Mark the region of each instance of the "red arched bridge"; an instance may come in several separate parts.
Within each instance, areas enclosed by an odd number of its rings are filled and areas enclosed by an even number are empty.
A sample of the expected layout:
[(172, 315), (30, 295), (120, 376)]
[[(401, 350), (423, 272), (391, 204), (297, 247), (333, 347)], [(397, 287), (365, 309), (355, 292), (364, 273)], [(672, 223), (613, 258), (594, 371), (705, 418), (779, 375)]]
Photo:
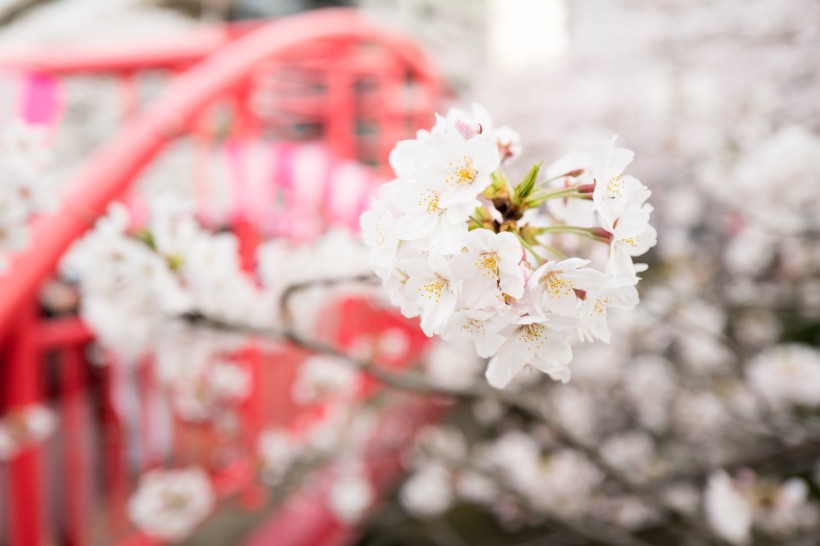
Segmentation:
[[(89, 366), (87, 356), (94, 337), (75, 314), (47, 317), (37, 299), (43, 286), (54, 277), (62, 255), (115, 200), (129, 199), (136, 181), (175, 141), (189, 140), (205, 162), (207, 154), (224, 153), (233, 189), (217, 203), (209, 187), (207, 168), (194, 168), (189, 178), (201, 210), (228, 220), (238, 237), (244, 265), (251, 269), (255, 247), (262, 238), (273, 236), (300, 237), (300, 233), (266, 226), (265, 187), (296, 175), (287, 165), (296, 161), (323, 161), (328, 174), (317, 181), (291, 180), (290, 185), (318, 184), (328, 186), (315, 194), (328, 201), (308, 209), (291, 202), (291, 214), (319, 213), (353, 225), (376, 180), (386, 179), (386, 157), (396, 141), (431, 123), (440, 91), (440, 79), (415, 44), (347, 10), (324, 10), (275, 21), (192, 31), (176, 40), (152, 42), (133, 47), (0, 52), (0, 72), (20, 81), (19, 115), (51, 126), (56, 139), (71, 129), (63, 114), (72, 105), (63, 85), (80, 76), (116, 83), (120, 122), (65, 183), (57, 210), (34, 217), (28, 247), (10, 256), (10, 268), (0, 275), (0, 416), (31, 404), (43, 404), (57, 411), (59, 426), (56, 441), (29, 445), (0, 467), (0, 542), (14, 546), (100, 543), (100, 537), (114, 544), (155, 544), (161, 542), (132, 528), (123, 514), (135, 474), (164, 460), (150, 449), (152, 403), (159, 387), (144, 366), (128, 376), (113, 362), (102, 368)], [(296, 428), (310, 411), (292, 404), (272, 410), (270, 400), (287, 397), (287, 388), (304, 354), (296, 349), (271, 355), (249, 347), (244, 363), (254, 379), (253, 393), (241, 408), (249, 430), (247, 452), (213, 473), (217, 495), (259, 512), (264, 494), (254, 475), (253, 436), (272, 421)], [(355, 536), (321, 505), (285, 504), (262, 519), (247, 543), (293, 545), (344, 544)], [(249, 185), (241, 151), (247, 142), (264, 143), (277, 166), (263, 182)], [(375, 330), (402, 321), (359, 302), (346, 302), (346, 325)], [(137, 402), (131, 408), (141, 416), (136, 431), (129, 430), (113, 393), (125, 381)], [(399, 467), (396, 453), (370, 465), (372, 482), (381, 488)], [(210, 431), (173, 428), (172, 455), (189, 443), (206, 442)], [(140, 82), (145, 74), (159, 75), (166, 82), (157, 98), (143, 97)], [(397, 409), (415, 428), (431, 417), (430, 409), (423, 405)], [(395, 414), (383, 416), (388, 427)], [(355, 162), (357, 176), (346, 167)]]

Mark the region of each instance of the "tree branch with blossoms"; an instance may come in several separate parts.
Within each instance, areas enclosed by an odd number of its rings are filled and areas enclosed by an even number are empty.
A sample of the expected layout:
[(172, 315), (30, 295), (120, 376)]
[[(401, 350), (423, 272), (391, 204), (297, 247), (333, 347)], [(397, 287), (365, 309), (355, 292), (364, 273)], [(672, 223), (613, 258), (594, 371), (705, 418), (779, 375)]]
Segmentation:
[[(254, 277), (235, 263), (235, 240), (230, 234), (213, 234), (177, 219), (163, 219), (136, 234), (122, 225), (97, 226), (105, 253), (87, 261), (89, 286), (103, 296), (85, 295), (92, 313), (103, 305), (119, 305), (131, 322), (151, 327), (122, 329), (118, 342), (132, 342), (135, 332), (155, 332), (170, 317), (240, 335), (286, 341), (370, 375), (391, 388), (465, 402), (477, 423), (485, 424), (475, 408), (488, 401), (500, 408), (499, 426), (486, 425), (487, 438), (476, 438), (477, 450), (503, 444), (510, 429), (530, 443), (526, 464), (502, 459), (490, 474), (502, 489), (546, 518), (554, 516), (587, 537), (597, 521), (605, 538), (607, 525), (625, 529), (623, 541), (641, 540), (638, 528), (657, 523), (702, 544), (713, 542), (710, 532), (740, 545), (752, 527), (779, 538), (783, 528), (801, 530), (805, 519), (783, 519), (793, 505), (805, 511), (807, 492), (795, 480), (794, 468), (770, 462), (801, 460), (800, 472), (807, 474), (816, 431), (802, 410), (820, 403), (812, 386), (814, 352), (792, 345), (765, 351), (739, 341), (705, 306), (730, 300), (731, 276), (697, 294), (671, 280), (644, 291), (642, 310), (609, 324), (610, 309), (632, 310), (638, 303), (636, 286), (642, 266), (632, 261), (654, 242), (647, 187), (622, 172), (633, 156), (609, 140), (584, 157), (533, 166), (517, 185), (504, 174), (511, 155), (491, 157), (496, 133), (486, 120), (476, 124), (462, 113), (442, 118), (432, 132), (399, 144), (391, 158), (399, 179), (387, 185), (362, 219), (364, 237), (391, 304), (408, 317), (418, 317), (426, 335), (473, 345), (489, 381), (442, 381), (426, 357), (426, 375), (416, 370), (399, 373), (381, 365), (380, 357), (359, 358), (311, 335), (317, 312), (327, 301), (326, 294), (302, 294), (315, 305), (294, 305), (293, 297), (314, 288), (370, 285), (377, 281), (365, 268), (343, 268), (347, 255), (361, 257), (355, 245), (314, 241), (303, 251), (277, 240), (261, 244)], [(550, 512), (556, 505), (532, 497), (533, 489), (510, 482), (502, 465), (531, 467), (537, 484), (546, 475), (545, 495), (591, 468), (576, 512)], [(706, 482), (701, 509), (667, 495), (681, 483), (698, 494)], [(702, 429), (722, 431), (719, 447), (699, 456)], [(743, 513), (740, 529), (722, 527), (718, 516), (727, 506)], [(725, 347), (733, 352), (724, 358), (730, 367), (714, 374), (709, 361)], [(522, 372), (536, 368), (563, 382), (575, 375), (570, 385), (540, 381)], [(110, 313), (98, 313), (95, 323), (102, 341), (113, 324)], [(617, 513), (620, 502), (644, 512), (624, 522)], [(605, 357), (580, 341), (613, 341)], [(437, 366), (454, 377), (462, 373), (461, 361)], [(144, 298), (130, 301), (139, 290), (122, 290), (123, 278), (139, 286)], [(474, 361), (472, 347), (457, 346), (457, 358)], [(677, 455), (687, 439), (693, 442), (689, 454)], [(749, 476), (752, 470), (771, 472), (768, 477)], [(638, 456), (639, 465), (625, 465), (623, 460)], [(783, 381), (794, 376), (805, 388)], [(697, 258), (686, 262), (696, 275)], [(559, 472), (565, 480), (549, 483)], [(771, 476), (791, 477), (781, 483)], [(591, 353), (594, 367), (584, 360)]]
[[(374, 277), (358, 275), (346, 278), (324, 279), (290, 285), (283, 293), (279, 305), (283, 323), (282, 329), (268, 328), (258, 328), (232, 323), (202, 315), (191, 315), (182, 318), (199, 326), (228, 332), (274, 340), (285, 340), (309, 352), (331, 356), (390, 387), (419, 394), (449, 397), (468, 402), (474, 402), (490, 398), (496, 400), (531, 420), (543, 424), (553, 431), (562, 444), (583, 454), (594, 464), (603, 470), (610, 479), (632, 494), (659, 508), (671, 524), (679, 527), (682, 532), (692, 531), (705, 544), (711, 544), (713, 539), (701, 522), (669, 505), (660, 493), (661, 487), (651, 487), (637, 483), (605, 460), (597, 449), (578, 440), (560, 424), (538, 409), (515, 395), (485, 387), (455, 389), (433, 384), (418, 372), (405, 372), (399, 373), (386, 369), (375, 361), (352, 356), (330, 345), (297, 332), (292, 323), (291, 299), (300, 292), (318, 287), (328, 288), (354, 283), (372, 284)], [(636, 546), (642, 541), (622, 531), (614, 543)], [(589, 537), (600, 539), (604, 532)], [(578, 532), (581, 527), (568, 524)]]

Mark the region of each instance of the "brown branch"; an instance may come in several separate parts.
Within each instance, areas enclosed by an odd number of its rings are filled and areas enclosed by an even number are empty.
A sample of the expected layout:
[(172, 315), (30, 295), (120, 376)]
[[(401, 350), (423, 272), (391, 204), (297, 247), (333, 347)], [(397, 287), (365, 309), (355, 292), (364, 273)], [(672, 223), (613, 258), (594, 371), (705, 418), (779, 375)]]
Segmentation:
[(285, 290), (280, 301), (280, 307), (283, 324), (282, 329), (260, 328), (238, 325), (207, 317), (197, 317), (199, 323), (216, 329), (259, 336), (267, 339), (286, 340), (311, 352), (332, 356), (390, 387), (422, 394), (447, 396), (467, 401), (475, 401), (490, 398), (494, 398), (532, 420), (542, 423), (552, 430), (564, 445), (583, 454), (612, 480), (625, 490), (660, 512), (672, 526), (683, 532), (689, 529), (697, 534), (702, 544), (715, 544), (715, 540), (700, 520), (680, 510), (666, 501), (660, 488), (637, 483), (620, 470), (607, 462), (596, 448), (577, 439), (559, 423), (514, 395), (503, 391), (498, 391), (487, 386), (464, 389), (443, 388), (429, 383), (422, 375), (412, 372), (396, 373), (378, 366), (374, 361), (356, 358), (341, 351), (332, 346), (304, 336), (293, 329), (289, 301), (299, 292), (316, 287), (331, 287), (349, 283), (374, 282), (375, 278), (369, 275), (311, 281), (293, 285)]
[[(594, 464), (604, 471), (608, 477), (630, 493), (661, 512), (671, 524), (679, 528), (681, 523), (691, 528), (705, 544), (714, 543), (712, 536), (700, 520), (695, 518), (673, 506), (665, 500), (659, 488), (645, 486), (634, 481), (623, 472), (607, 462), (596, 448), (578, 440), (559, 423), (514, 395), (487, 387), (482, 388), (458, 389), (442, 388), (431, 384), (419, 375), (397, 374), (378, 367), (374, 362), (353, 358), (329, 346), (314, 341), (298, 334), (293, 330), (289, 304), (292, 297), (300, 291), (316, 286), (332, 286), (364, 279), (360, 276), (301, 283), (290, 286), (283, 294), (279, 304), (284, 326), (282, 334), (284, 338), (311, 351), (324, 353), (355, 364), (358, 369), (393, 387), (428, 394), (438, 394), (471, 401), (494, 398), (521, 413), (534, 421), (544, 423), (567, 446), (583, 454)], [(373, 277), (364, 277), (366, 281)]]

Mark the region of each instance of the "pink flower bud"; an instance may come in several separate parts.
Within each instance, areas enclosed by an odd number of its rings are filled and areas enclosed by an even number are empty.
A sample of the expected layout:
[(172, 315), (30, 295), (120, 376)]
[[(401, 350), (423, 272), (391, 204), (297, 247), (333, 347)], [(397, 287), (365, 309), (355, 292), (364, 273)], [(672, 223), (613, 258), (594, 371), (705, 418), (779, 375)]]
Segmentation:
[(578, 288), (572, 290), (574, 291), (574, 292), (577, 297), (583, 301), (586, 300), (587, 291), (582, 289), (576, 289)]
[(613, 238), (613, 234), (606, 230), (600, 227), (595, 227), (590, 230), (593, 236), (594, 236), (607, 241), (611, 241)]
[(457, 120), (455, 123), (455, 128), (465, 139), (469, 139), (483, 132), (483, 128), (480, 123), (469, 123), (463, 120)]

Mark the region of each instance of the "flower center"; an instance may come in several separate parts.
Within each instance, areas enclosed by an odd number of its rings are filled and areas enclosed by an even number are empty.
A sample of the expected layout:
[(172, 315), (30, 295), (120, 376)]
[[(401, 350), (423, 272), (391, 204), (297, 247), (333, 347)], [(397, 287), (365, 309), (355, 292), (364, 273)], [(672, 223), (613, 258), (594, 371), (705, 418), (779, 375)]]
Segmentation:
[(607, 184), (606, 189), (608, 193), (613, 194), (614, 197), (621, 197), (623, 192), (624, 184), (622, 178), (623, 174), (622, 173), (610, 179), (610, 180)]
[(498, 268), (499, 258), (497, 253), (493, 252), (482, 252), (479, 256), (475, 263), (476, 268), (478, 269), (481, 275), (488, 279), (498, 279)]
[(522, 326), (519, 332), (519, 339), (527, 345), (527, 350), (531, 352), (534, 345), (536, 349), (542, 347), (545, 337), (545, 326), (535, 323)]
[(189, 503), (189, 499), (186, 496), (176, 492), (166, 492), (163, 499), (165, 508), (170, 511), (181, 511), (187, 507)]
[(548, 272), (544, 278), (544, 283), (546, 291), (550, 298), (557, 298), (572, 294), (573, 288), (572, 282), (563, 278), (554, 272)]
[(375, 244), (379, 247), (384, 246), (385, 242), (385, 236), (381, 224), (377, 224), (375, 230), (374, 236), (374, 240)]
[(607, 313), (607, 308), (611, 303), (611, 299), (607, 297), (608, 298), (597, 298), (594, 305), (594, 311), (600, 316), (605, 317)]
[(438, 303), (440, 299), (443, 289), (449, 285), (449, 281), (445, 278), (437, 274), (436, 274), (433, 280), (424, 284), (419, 289), (423, 297), (425, 297)]
[(485, 334), (485, 328), (484, 324), (480, 321), (472, 318), (467, 318), (462, 325), (462, 330), (471, 333), (481, 335)]
[(460, 160), (449, 163), (451, 171), (449, 175), (445, 180), (445, 183), (449, 184), (462, 185), (471, 184), (476, 180), (478, 172), (472, 165), (472, 163), (469, 157), (465, 155)]
[(421, 194), (418, 202), (419, 206), (425, 210), (427, 215), (436, 214), (439, 212), (439, 205), (440, 193), (430, 189), (425, 189)]

